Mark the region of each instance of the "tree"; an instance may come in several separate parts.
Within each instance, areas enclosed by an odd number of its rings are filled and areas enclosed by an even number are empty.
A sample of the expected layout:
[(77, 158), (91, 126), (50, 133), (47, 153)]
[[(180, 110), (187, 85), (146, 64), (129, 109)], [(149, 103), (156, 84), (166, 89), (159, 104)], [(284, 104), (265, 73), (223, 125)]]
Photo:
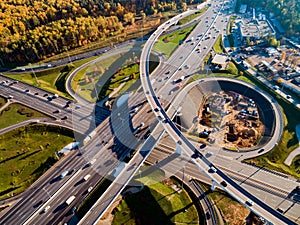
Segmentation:
[(182, 10), (185, 11), (187, 10), (187, 4), (184, 2), (182, 2)]

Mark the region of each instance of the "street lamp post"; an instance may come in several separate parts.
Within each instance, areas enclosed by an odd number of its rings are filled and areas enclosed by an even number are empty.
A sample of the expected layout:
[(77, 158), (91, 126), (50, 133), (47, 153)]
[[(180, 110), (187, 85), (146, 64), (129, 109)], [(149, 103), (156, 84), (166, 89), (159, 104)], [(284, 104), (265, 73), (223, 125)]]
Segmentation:
[(39, 84), (39, 82), (33, 69), (31, 65), (31, 63), (29, 63), (29, 65), (34, 76), (37, 84)]
[(183, 168), (183, 173), (182, 180), (181, 189), (183, 189), (184, 178), (185, 168), (184, 166)]
[(65, 45), (64, 48), (66, 50), (68, 57), (70, 65), (74, 66), (74, 65), (71, 60), (68, 50), (68, 49)]

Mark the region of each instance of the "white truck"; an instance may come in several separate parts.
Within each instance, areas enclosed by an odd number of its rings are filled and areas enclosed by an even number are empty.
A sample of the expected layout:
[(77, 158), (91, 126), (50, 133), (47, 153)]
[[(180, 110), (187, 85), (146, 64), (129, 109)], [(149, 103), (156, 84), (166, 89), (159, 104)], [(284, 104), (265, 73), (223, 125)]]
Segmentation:
[(66, 170), (64, 170), (61, 174), (59, 178), (62, 179), (68, 174), (68, 171)]
[(70, 196), (66, 201), (65, 203), (68, 205), (69, 205), (73, 202), (76, 197), (74, 196)]
[(83, 180), (86, 181), (92, 176), (90, 174), (86, 174), (88, 175), (84, 176)]

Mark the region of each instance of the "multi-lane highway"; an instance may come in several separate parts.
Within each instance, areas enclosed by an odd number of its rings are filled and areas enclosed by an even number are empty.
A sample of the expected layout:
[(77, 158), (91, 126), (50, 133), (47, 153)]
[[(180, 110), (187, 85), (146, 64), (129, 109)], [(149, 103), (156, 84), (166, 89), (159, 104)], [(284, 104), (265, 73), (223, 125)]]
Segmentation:
[(101, 107), (97, 107), (93, 104), (88, 105), (88, 104), (81, 105), (80, 103), (75, 103), (66, 98), (58, 97), (50, 98), (55, 95), (51, 93), (33, 86), (26, 84), (22, 82), (15, 82), (15, 80), (5, 77), (0, 75), (0, 95), (4, 97), (12, 96), (14, 102), (19, 102), (29, 107), (37, 110), (51, 117), (56, 119), (61, 125), (73, 130), (81, 134), (87, 134), (95, 129), (96, 124), (100, 124), (103, 120), (109, 116), (110, 112), (106, 109)]
[[(166, 22), (150, 37), (150, 41), (146, 43), (141, 60), (141, 72), (144, 84), (148, 85), (145, 90), (147, 98), (156, 116), (160, 116), (163, 122), (154, 128), (151, 134), (143, 145), (139, 139), (145, 132), (141, 131), (136, 137), (131, 132), (143, 122), (145, 127), (153, 122), (153, 115), (146, 104), (143, 93), (139, 92), (129, 99), (128, 103), (115, 109), (113, 114), (96, 129), (97, 138), (92, 139), (88, 144), (81, 149), (83, 156), (79, 156), (74, 152), (59, 164), (59, 168), (54, 168), (53, 176), (49, 177), (49, 172), (44, 176), (30, 189), (25, 197), (6, 214), (0, 220), (0, 224), (16, 224), (16, 222), (55, 224), (68, 221), (73, 207), (79, 205), (86, 195), (89, 187), (93, 187), (104, 177), (115, 169), (116, 165), (123, 169), (113, 184), (81, 221), (82, 224), (91, 224), (98, 220), (116, 196), (129, 181), (149, 154), (166, 129), (181, 147), (191, 155), (194, 154), (194, 149), (184, 137), (176, 130), (174, 125), (165, 113), (160, 103), (167, 107), (179, 89), (172, 81), (182, 76), (186, 76), (197, 69), (215, 40), (215, 36), (224, 31), (220, 28), (226, 25), (227, 15), (220, 14), (219, 6), (222, 1), (213, 1), (211, 9), (202, 15), (201, 22), (190, 35), (188, 41), (181, 45), (164, 65), (160, 65), (149, 79), (148, 71), (144, 62), (148, 62), (147, 57), (155, 40), (154, 36), (159, 36), (167, 27)], [(14, 99), (24, 103), (28, 101), (28, 105), (49, 115), (49, 110), (53, 112), (58, 109), (62, 112), (55, 116), (59, 121), (69, 112), (64, 107), (67, 101), (60, 97), (49, 102), (42, 94), (40, 89), (36, 90), (30, 86), (20, 83), (8, 86), (3, 84), (3, 96), (14, 95)], [(90, 110), (88, 114), (82, 104), (80, 108), (74, 106), (75, 112), (71, 126), (86, 134), (92, 131), (95, 126), (83, 123), (87, 120), (94, 120), (93, 107), (86, 107)], [(228, 185), (225, 189), (234, 195), (243, 203), (252, 196), (236, 187), (234, 182), (219, 170), (214, 174), (207, 174), (219, 183), (225, 179)], [(265, 213), (268, 209), (255, 199), (254, 211), (261, 213), (268, 219), (275, 214)], [(119, 163), (132, 149), (140, 149), (128, 164)], [(202, 161), (195, 159), (200, 164), (203, 171), (207, 173), (211, 165), (202, 155)], [(56, 179), (64, 168), (74, 171), (62, 180)], [(76, 199), (68, 206), (63, 204), (70, 195), (75, 195)], [(275, 224), (280, 224), (285, 218), (275, 213), (278, 218)], [(95, 158), (98, 160), (91, 166), (86, 166), (87, 162)], [(43, 199), (41, 206), (34, 208), (33, 204)], [(83, 177), (88, 174), (92, 175), (88, 181), (82, 181)], [(139, 104), (139, 109), (137, 113), (129, 112)], [(50, 204), (50, 209), (42, 214), (42, 210)], [(170, 21), (169, 25), (178, 20), (180, 15)], [(176, 110), (172, 106), (170, 111), (173, 115)], [(63, 122), (67, 125), (70, 117)], [(155, 91), (160, 98), (155, 98)], [(132, 118), (132, 122), (128, 122), (128, 118)], [(192, 36), (194, 41), (189, 41)], [(28, 88), (29, 92), (24, 93)], [(154, 111), (159, 108), (159, 112)], [(261, 207), (265, 211), (260, 211)]]

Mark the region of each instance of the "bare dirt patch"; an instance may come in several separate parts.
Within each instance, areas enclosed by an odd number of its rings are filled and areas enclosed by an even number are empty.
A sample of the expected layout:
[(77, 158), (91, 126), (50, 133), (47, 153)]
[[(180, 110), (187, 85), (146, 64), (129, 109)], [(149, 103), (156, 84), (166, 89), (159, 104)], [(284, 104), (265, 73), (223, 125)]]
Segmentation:
[(199, 124), (197, 128), (199, 132), (199, 137), (208, 138), (211, 143), (227, 149), (236, 150), (248, 148), (251, 148), (257, 144), (261, 138), (264, 132), (264, 126), (260, 119), (260, 115), (259, 110), (253, 99), (247, 97), (231, 91), (226, 92), (222, 90), (221, 92), (208, 95), (200, 107), (198, 116), (199, 120)]

